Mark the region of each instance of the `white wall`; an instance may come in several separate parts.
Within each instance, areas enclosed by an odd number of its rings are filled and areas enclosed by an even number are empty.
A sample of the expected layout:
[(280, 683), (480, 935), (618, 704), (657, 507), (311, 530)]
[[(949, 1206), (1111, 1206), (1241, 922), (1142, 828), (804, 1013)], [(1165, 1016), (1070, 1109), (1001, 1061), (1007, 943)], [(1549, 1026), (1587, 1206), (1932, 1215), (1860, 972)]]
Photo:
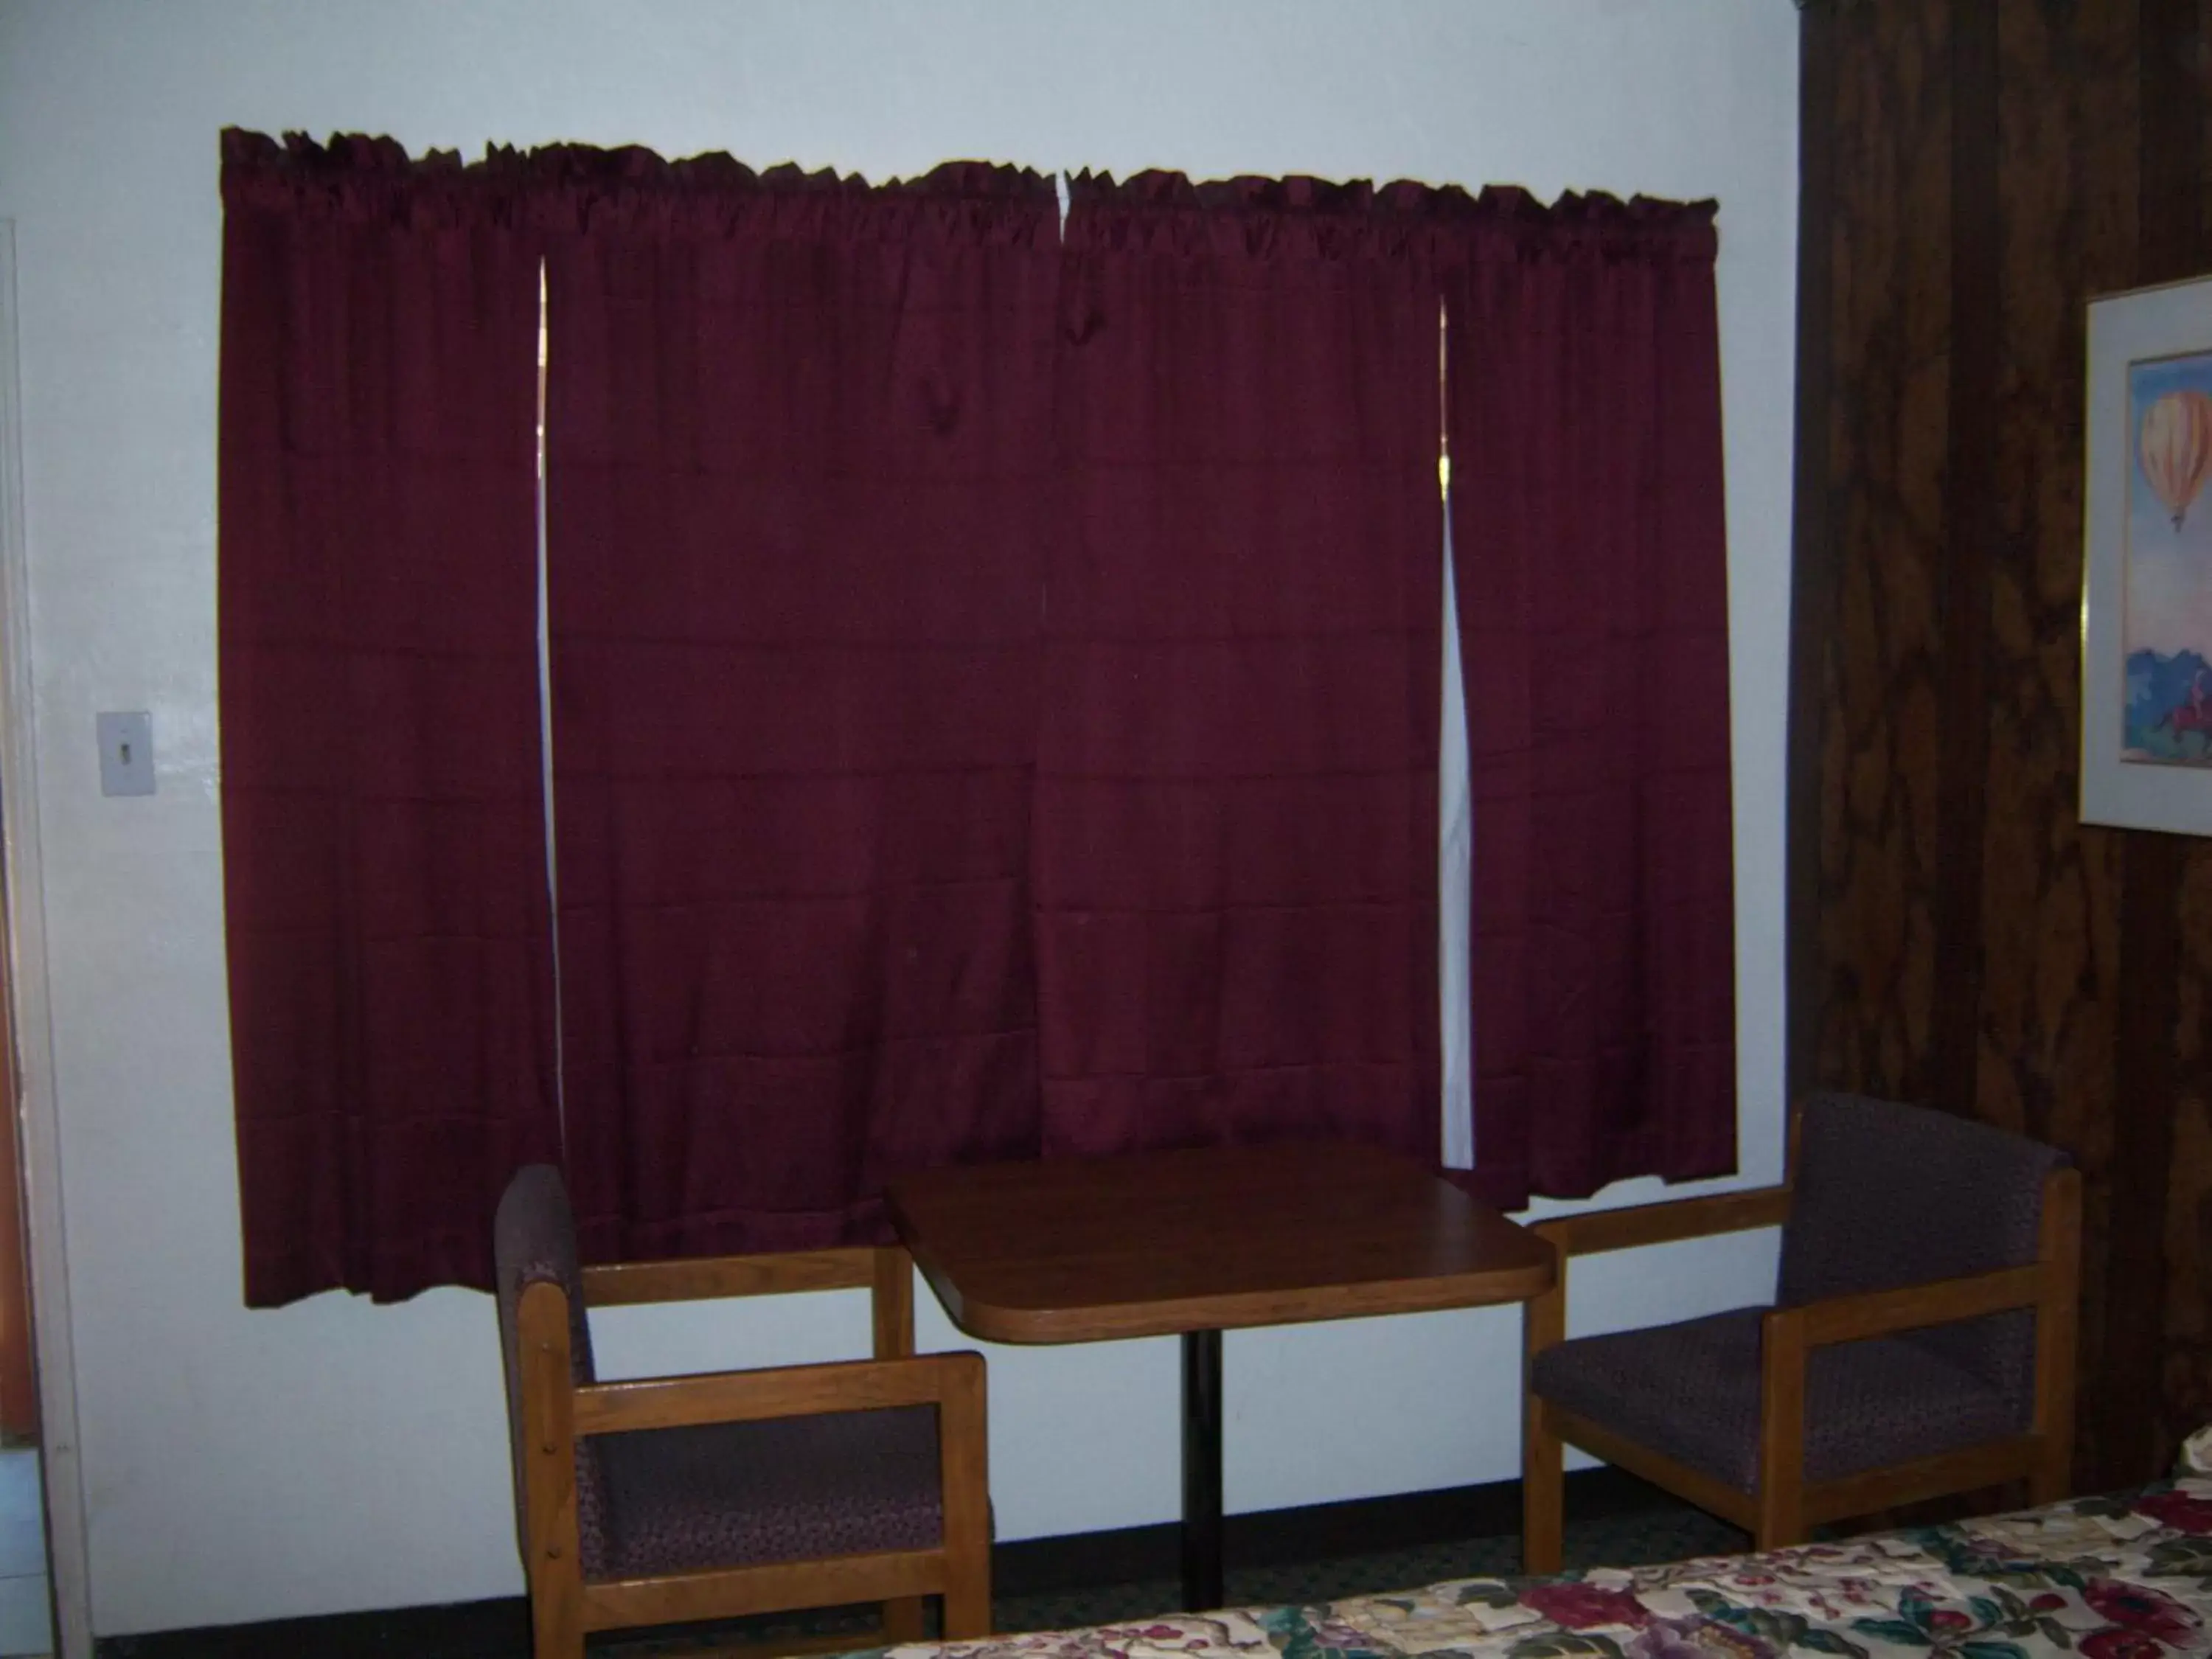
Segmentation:
[[(0, 1), (0, 216), (16, 222), (39, 774), (62, 1152), (95, 1627), (103, 1634), (506, 1594), (518, 1590), (493, 1320), (483, 1297), (447, 1291), (389, 1310), (334, 1295), (276, 1313), (241, 1309), (221, 936), (213, 610), (219, 127), (389, 131), (416, 149), (571, 139), (899, 173), (963, 155), (1073, 167), (1367, 176), (1720, 198), (1734, 641), (1744, 1171), (1763, 1180), (1778, 1168), (1784, 664), (1796, 193), (1796, 14), (1787, 0), (1143, 0), (1083, 5), (1001, 0), (893, 4), (276, 0)], [(1245, 1510), (1509, 1477), (1516, 1468), (1515, 1317), (1493, 1311), (1232, 1335), (1228, 1344), (1230, 1504)], [(1174, 1348), (1158, 1343), (992, 1353), (994, 1486), (1002, 1535), (1013, 1538), (1169, 1519), (1178, 1505)], [(609, 1360), (643, 1370), (858, 1353), (866, 1340), (856, 1297), (623, 1316), (605, 1322)], [(1759, 1295), (1771, 1253), (1760, 1239), (1680, 1247), (1577, 1270), (1577, 1324), (1688, 1313)], [(154, 799), (102, 799), (95, 787), (94, 710), (152, 708), (161, 787)], [(924, 1343), (958, 1340), (927, 1304)]]

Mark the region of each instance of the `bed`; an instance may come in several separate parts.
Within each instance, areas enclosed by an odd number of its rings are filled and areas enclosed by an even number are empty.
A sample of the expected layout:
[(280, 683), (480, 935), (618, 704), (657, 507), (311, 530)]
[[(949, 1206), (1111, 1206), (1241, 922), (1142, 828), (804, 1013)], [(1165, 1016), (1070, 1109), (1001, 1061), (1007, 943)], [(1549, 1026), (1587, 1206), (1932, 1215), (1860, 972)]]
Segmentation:
[(1310, 1607), (1267, 1607), (889, 1650), (898, 1659), (1141, 1659), (1195, 1654), (1321, 1659), (1324, 1656), (1474, 1655), (1481, 1659), (1782, 1659), (1794, 1652), (1861, 1659), (2148, 1659), (2212, 1650), (2212, 1479), (2193, 1475), (2117, 1497), (2075, 1499), (2034, 1510), (1752, 1554), (1534, 1578), (1476, 1577)]

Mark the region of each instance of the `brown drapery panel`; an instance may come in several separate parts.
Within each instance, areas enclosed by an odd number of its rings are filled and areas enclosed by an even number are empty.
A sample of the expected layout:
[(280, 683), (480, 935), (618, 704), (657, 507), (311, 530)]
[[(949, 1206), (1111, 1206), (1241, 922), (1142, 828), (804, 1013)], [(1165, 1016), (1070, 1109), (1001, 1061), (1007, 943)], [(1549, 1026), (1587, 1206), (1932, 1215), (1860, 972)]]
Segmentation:
[(266, 1306), (337, 1286), (398, 1298), (436, 1284), (489, 1285), (489, 1218), (509, 1171), (556, 1148), (535, 635), (534, 412), (537, 252), (515, 230), (511, 170), (436, 157), (415, 165), (390, 141), (338, 140), (329, 148), (230, 132), (224, 137), (219, 592), (226, 921), (247, 1302)]
[(1477, 1187), (1511, 1207), (1534, 1194), (1577, 1197), (1629, 1175), (1704, 1177), (1735, 1166), (1735, 1076), (1725, 533), (1711, 207), (1572, 196), (1546, 210), (1516, 190), (1440, 204), (1439, 254), (1449, 316), (1454, 562), (1470, 749), (1474, 896), (1472, 967)]
[(1048, 475), (1056, 204), (1050, 181), (1017, 170), (954, 164), (903, 186), (748, 170), (721, 156), (669, 164), (640, 152), (573, 152), (540, 161), (549, 171), (549, 539), (566, 1103), (571, 1170), (586, 1254), (595, 1258), (821, 1246), (878, 1236), (880, 1186), (896, 1171), (954, 1159), (1024, 1156), (1036, 1148), (1034, 976), (1026, 927), (1039, 580)]
[(1437, 295), (1416, 243), (1418, 187), (1379, 202), (1368, 186), (1250, 180), (1196, 187), (1176, 173), (1074, 180), (1066, 231), (1059, 386), (1064, 508), (1051, 544), (1036, 805), (1037, 910), (1046, 1152), (1076, 1154), (1212, 1142), (1337, 1136), (1389, 1146), (1431, 1161), (1437, 1151), (1437, 813), (1441, 580)]

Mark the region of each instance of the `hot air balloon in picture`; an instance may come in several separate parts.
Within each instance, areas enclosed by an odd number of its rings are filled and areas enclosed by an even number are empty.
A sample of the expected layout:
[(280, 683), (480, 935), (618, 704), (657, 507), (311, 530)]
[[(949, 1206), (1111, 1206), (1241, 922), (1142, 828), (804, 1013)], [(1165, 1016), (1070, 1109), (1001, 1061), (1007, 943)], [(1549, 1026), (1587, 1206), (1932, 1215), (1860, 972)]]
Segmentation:
[(2175, 530), (2180, 530), (2189, 509), (2212, 471), (2212, 395), (2196, 388), (2172, 391), (2157, 398), (2144, 412), (2138, 435), (2137, 459), (2146, 482), (2171, 515)]

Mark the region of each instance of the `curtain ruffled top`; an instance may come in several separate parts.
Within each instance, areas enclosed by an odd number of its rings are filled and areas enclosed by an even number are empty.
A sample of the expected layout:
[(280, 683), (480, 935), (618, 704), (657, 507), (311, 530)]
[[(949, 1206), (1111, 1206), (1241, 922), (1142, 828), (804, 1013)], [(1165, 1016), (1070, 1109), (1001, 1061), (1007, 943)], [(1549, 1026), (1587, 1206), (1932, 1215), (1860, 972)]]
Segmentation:
[(611, 231), (680, 237), (762, 236), (804, 240), (905, 241), (927, 230), (972, 245), (1048, 246), (1058, 216), (1053, 179), (1030, 169), (973, 161), (946, 162), (916, 179), (873, 185), (861, 176), (781, 165), (760, 173), (722, 153), (668, 161), (645, 149), (554, 146), (532, 152), (526, 163), (535, 189), (535, 213), (541, 228), (560, 233)]
[(511, 149), (495, 148), (479, 162), (464, 162), (456, 151), (432, 151), (411, 159), (404, 146), (390, 137), (340, 134), (321, 143), (301, 133), (287, 134), (283, 141), (240, 129), (226, 129), (222, 137), (222, 191), (227, 209), (271, 211), (427, 228), (490, 224), (513, 227), (529, 200), (529, 158)]
[(1717, 254), (1717, 201), (1676, 202), (1638, 196), (1626, 202), (1604, 192), (1566, 192), (1548, 206), (1518, 186), (1488, 186), (1476, 195), (1453, 185), (1435, 191), (1431, 205), (1438, 229), (1453, 234), (1474, 258), (1605, 264), (1662, 259), (1710, 264)]

